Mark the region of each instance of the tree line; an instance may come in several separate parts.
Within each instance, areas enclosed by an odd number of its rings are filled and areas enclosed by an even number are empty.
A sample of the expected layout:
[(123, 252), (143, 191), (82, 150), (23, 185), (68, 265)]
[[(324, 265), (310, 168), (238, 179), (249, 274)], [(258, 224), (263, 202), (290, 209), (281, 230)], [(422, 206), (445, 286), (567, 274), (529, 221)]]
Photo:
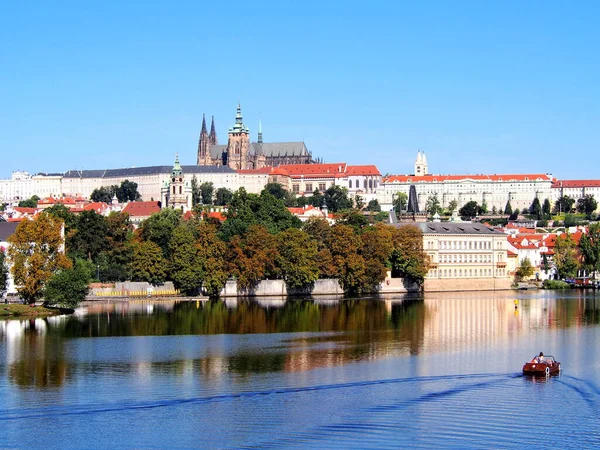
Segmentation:
[[(331, 226), (326, 219), (313, 218), (303, 223), (286, 208), (285, 201), (270, 192), (277, 188), (269, 187), (258, 194), (249, 194), (242, 188), (232, 194), (223, 223), (209, 216), (206, 207), (200, 204), (196, 206), (191, 219), (185, 220), (179, 210), (164, 209), (141, 223), (137, 230), (132, 227), (127, 214), (114, 212), (106, 217), (89, 210), (76, 215), (60, 204), (47, 209), (34, 220), (24, 220), (11, 238), (10, 257), (13, 263), (13, 272), (21, 297), (33, 302), (48, 293), (56, 297), (70, 283), (77, 277), (108, 282), (129, 280), (150, 282), (155, 286), (169, 280), (186, 295), (205, 294), (216, 298), (229, 278), (235, 278), (241, 291), (251, 292), (264, 279), (283, 279), (290, 291), (308, 291), (319, 278), (336, 278), (346, 293), (351, 294), (373, 291), (385, 279), (388, 269), (395, 275), (422, 282), (428, 270), (428, 259), (422, 249), (422, 235), (419, 228), (412, 226), (396, 228), (380, 223), (371, 226), (361, 211), (354, 209), (337, 210), (337, 223)], [(66, 254), (60, 253), (60, 227), (64, 223)], [(51, 280), (57, 273), (62, 276), (52, 287)], [(330, 204), (335, 205), (336, 199), (332, 197)]]

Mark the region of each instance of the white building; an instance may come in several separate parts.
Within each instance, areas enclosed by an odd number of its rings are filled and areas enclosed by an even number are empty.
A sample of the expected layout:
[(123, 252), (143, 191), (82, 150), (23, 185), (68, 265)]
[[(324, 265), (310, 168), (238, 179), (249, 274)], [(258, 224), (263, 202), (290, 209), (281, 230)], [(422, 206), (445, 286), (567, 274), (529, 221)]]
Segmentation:
[(552, 185), (552, 200), (553, 205), (560, 197), (567, 196), (576, 200), (575, 201), (588, 195), (593, 195), (596, 201), (600, 204), (600, 180), (555, 180)]
[(27, 172), (21, 171), (13, 172), (10, 179), (0, 180), (0, 202), (13, 203), (28, 199), (35, 195), (41, 198), (60, 196), (62, 192), (62, 174), (53, 174), (39, 173), (32, 176)]

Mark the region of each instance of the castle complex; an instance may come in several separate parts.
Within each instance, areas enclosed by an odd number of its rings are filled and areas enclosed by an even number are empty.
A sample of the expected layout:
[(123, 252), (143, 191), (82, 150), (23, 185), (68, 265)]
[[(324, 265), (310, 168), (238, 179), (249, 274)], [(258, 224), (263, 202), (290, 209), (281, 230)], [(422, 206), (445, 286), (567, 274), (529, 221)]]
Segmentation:
[(293, 142), (263, 143), (262, 130), (259, 124), (258, 138), (256, 142), (251, 142), (249, 129), (243, 122), (240, 104), (238, 102), (235, 124), (228, 130), (228, 141), (226, 145), (219, 145), (215, 128), (214, 117), (212, 119), (210, 133), (207, 132), (206, 121), (204, 115), (198, 144), (197, 165), (202, 166), (227, 166), (235, 170), (260, 169), (267, 166), (277, 167), (275, 166), (294, 164), (309, 164), (317, 162), (313, 158), (303, 142)]

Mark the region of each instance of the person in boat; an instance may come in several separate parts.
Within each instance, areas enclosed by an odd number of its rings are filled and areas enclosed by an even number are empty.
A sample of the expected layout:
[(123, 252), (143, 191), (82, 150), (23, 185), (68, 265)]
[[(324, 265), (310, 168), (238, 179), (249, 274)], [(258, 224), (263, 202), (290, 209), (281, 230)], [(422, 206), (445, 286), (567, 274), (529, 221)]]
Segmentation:
[(539, 355), (536, 356), (532, 358), (531, 362), (535, 363), (539, 363), (544, 362), (544, 357), (543, 352), (540, 352)]

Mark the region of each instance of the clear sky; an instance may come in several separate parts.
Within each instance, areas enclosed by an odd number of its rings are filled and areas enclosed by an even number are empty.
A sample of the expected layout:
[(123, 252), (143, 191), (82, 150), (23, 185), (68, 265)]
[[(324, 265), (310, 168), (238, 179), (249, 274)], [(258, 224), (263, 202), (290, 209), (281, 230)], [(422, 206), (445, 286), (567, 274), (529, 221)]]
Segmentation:
[(418, 149), (425, 151), (431, 173), (550, 173), (561, 179), (600, 178), (598, 167), (600, 131), (600, 1), (550, 1), (338, 1), (145, 1), (3, 2), (0, 14), (0, 178), (9, 177), (13, 170), (61, 172), (71, 169), (92, 169), (171, 164), (177, 151), (183, 164), (194, 164), (203, 113), (215, 116), (219, 143), (226, 143), (228, 127), (234, 122), (236, 104), (240, 100), (245, 121), (255, 139), (260, 118), (265, 141), (304, 141), (311, 152), (327, 161), (377, 165), (381, 173), (410, 174)]

